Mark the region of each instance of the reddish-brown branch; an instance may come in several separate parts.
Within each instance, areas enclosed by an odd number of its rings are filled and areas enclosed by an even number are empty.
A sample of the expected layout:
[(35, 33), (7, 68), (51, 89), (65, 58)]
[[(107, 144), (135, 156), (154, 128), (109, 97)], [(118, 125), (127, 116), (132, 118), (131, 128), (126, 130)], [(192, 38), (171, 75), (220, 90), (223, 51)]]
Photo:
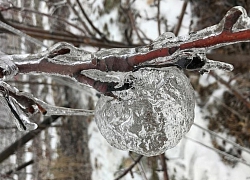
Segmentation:
[(228, 43), (243, 42), (243, 41), (245, 42), (250, 41), (250, 30), (242, 30), (244, 31), (236, 32), (229, 32), (225, 31), (218, 35), (208, 37), (203, 39), (199, 39), (195, 41), (190, 42), (181, 44), (180, 46), (180, 50), (183, 50), (195, 48), (203, 48), (210, 47), (210, 48), (220, 44)]
[[(214, 36), (198, 40), (191, 42), (183, 42), (179, 47), (163, 48), (152, 50), (146, 53), (127, 55), (129, 56), (114, 56), (116, 55), (104, 57), (100, 60), (93, 58), (88, 61), (84, 62), (80, 62), (77, 65), (73, 64), (57, 64), (52, 62), (45, 58), (41, 61), (37, 61), (37, 63), (29, 64), (21, 63), (17, 65), (19, 69), (19, 73), (28, 73), (32, 72), (41, 73), (47, 73), (51, 74), (67, 76), (73, 78), (78, 77), (79, 82), (91, 85), (95, 84), (89, 81), (85, 81), (86, 78), (80, 76), (80, 72), (83, 70), (95, 69), (106, 72), (107, 71), (115, 71), (126, 72), (134, 70), (135, 67), (141, 64), (160, 57), (165, 57), (169, 56), (174, 53), (177, 49), (186, 50), (194, 48), (198, 48), (216, 46), (217, 44), (235, 42), (245, 40), (250, 40), (250, 30), (246, 30), (244, 31), (232, 33), (228, 32), (224, 32), (217, 36)], [(148, 47), (150, 50), (150, 46), (145, 46)]]
[[(185, 56), (185, 52), (190, 52), (190, 50), (195, 48), (200, 49), (204, 48), (211, 49), (228, 44), (244, 41), (250, 41), (250, 30), (246, 28), (240, 31), (232, 31), (232, 28), (243, 13), (240, 9), (234, 8), (225, 17), (220, 25), (212, 27), (213, 31), (205, 31), (208, 34), (203, 37), (204, 31), (199, 31), (197, 36), (191, 35), (184, 40), (177, 38), (175, 40), (164, 43), (160, 46), (154, 46), (154, 41), (152, 44), (132, 49), (121, 49), (121, 52), (125, 52), (125, 54), (117, 53), (118, 49), (117, 48), (113, 54), (108, 51), (107, 56), (92, 54), (91, 58), (83, 61), (77, 60), (70, 63), (62, 63), (58, 60), (53, 60), (54, 56), (70, 54), (70, 48), (65, 45), (59, 46), (56, 52), (49, 52), (49, 55), (39, 56), (39, 61), (32, 63), (23, 61), (16, 64), (19, 69), (19, 73), (28, 73), (32, 72), (39, 73), (44, 73), (67, 76), (81, 83), (90, 85), (102, 93), (106, 93), (107, 90), (114, 89), (113, 83), (100, 82), (85, 76), (81, 72), (85, 70), (95, 69), (104, 72), (114, 71), (117, 72), (128, 72), (134, 70), (143, 63), (147, 63), (160, 57), (167, 57), (160, 65), (169, 65), (172, 61), (174, 59), (179, 56)], [(158, 61), (155, 65), (159, 65)]]

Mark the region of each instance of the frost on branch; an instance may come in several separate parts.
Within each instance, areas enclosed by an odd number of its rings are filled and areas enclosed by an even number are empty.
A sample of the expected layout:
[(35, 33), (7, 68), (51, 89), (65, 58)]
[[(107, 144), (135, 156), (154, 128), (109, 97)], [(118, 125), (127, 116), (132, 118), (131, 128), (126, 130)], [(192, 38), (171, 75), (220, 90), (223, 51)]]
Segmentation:
[(128, 73), (125, 78), (128, 82), (132, 83), (132, 87), (126, 91), (114, 93), (120, 98), (116, 99), (106, 96), (102, 96), (98, 102), (95, 113), (95, 119), (99, 129), (107, 141), (113, 146), (119, 149), (133, 151), (148, 156), (154, 156), (162, 153), (167, 149), (174, 147), (180, 141), (184, 134), (188, 132), (193, 122), (194, 116), (194, 108), (195, 102), (193, 89), (183, 72), (177, 68), (173, 67), (160, 70), (156, 69), (141, 69), (134, 73)]
[[(215, 69), (220, 69), (232, 72), (233, 66), (229, 64), (206, 59), (206, 52), (215, 48), (241, 42), (246, 42), (250, 40), (250, 21), (245, 10), (241, 7), (233, 7), (226, 15), (219, 24), (207, 28), (200, 31), (191, 33), (186, 36), (176, 37), (170, 33), (165, 33), (149, 45), (133, 48), (118, 48), (103, 50), (93, 53), (85, 51), (63, 42), (57, 44), (42, 53), (34, 54), (22, 55), (0, 56), (3, 61), (0, 65), (2, 69), (1, 78), (10, 77), (16, 74), (40, 73), (66, 77), (77, 83), (91, 86), (98, 91), (103, 94), (98, 103), (96, 109), (96, 119), (99, 129), (110, 144), (120, 149), (135, 151), (141, 154), (151, 156), (159, 154), (176, 145), (184, 134), (189, 130), (194, 118), (194, 99), (193, 90), (187, 78), (183, 73), (182, 69), (191, 70), (197, 70), (202, 73)], [(91, 115), (92, 111), (82, 110), (73, 110), (49, 105), (42, 101), (28, 95), (22, 96), (27, 100), (18, 99), (19, 92), (14, 92), (4, 87), (8, 91), (12, 92), (11, 96), (18, 101), (21, 108), (22, 103), (29, 99), (36, 105), (45, 109), (48, 114), (79, 115)], [(9, 108), (12, 108), (14, 114), (20, 113), (10, 98)], [(6, 100), (9, 101), (4, 89), (2, 93)]]
[(2, 76), (4, 80), (10, 79), (14, 77), (18, 72), (18, 68), (14, 62), (13, 62), (11, 57), (7, 55), (1, 55), (0, 53), (0, 62), (1, 78)]

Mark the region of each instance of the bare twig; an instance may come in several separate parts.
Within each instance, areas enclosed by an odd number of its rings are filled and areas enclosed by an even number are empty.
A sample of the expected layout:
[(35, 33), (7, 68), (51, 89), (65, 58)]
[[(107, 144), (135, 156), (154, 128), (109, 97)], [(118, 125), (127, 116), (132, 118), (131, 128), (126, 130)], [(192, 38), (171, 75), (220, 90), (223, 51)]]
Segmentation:
[[(145, 171), (143, 167), (142, 161), (141, 160), (138, 164), (139, 166), (140, 172), (143, 178), (143, 180), (148, 180), (146, 176)], [(130, 157), (133, 161), (133, 162), (137, 161), (133, 158), (132, 153), (129, 152)], [(131, 172), (132, 172), (132, 171), (131, 170)]]
[(15, 34), (16, 34), (21, 37), (25, 37), (25, 39), (35, 44), (40, 46), (48, 48), (47, 47), (46, 45), (45, 45), (40, 41), (36, 39), (35, 39), (32, 37), (13, 27), (12, 26), (1, 21), (0, 22), (0, 27), (1, 27), (8, 30), (9, 31), (10, 31)]
[(158, 30), (158, 34), (161, 35), (161, 25), (160, 12), (160, 1), (162, 0), (157, 0), (157, 18)]
[(19, 171), (34, 163), (34, 160), (30, 160), (30, 161), (24, 163), (13, 170), (11, 170), (5, 173), (6, 176), (12, 175), (10, 174), (17, 172), (15, 171)]
[(166, 162), (165, 153), (164, 153), (160, 155), (162, 165), (164, 176), (164, 180), (169, 180), (168, 171), (167, 170), (167, 166)]
[[(131, 47), (139, 46), (139, 44), (131, 44), (129, 45), (126, 43), (114, 41), (103, 42), (103, 40), (99, 38), (84, 36), (79, 35), (75, 35), (71, 33), (59, 32), (53, 32), (46, 30), (41, 29), (34, 27), (29, 26), (29, 27), (23, 25), (17, 24), (12, 24), (13, 28), (20, 30), (24, 33), (34, 38), (40, 39), (55, 40), (53, 41), (61, 42), (62, 41), (71, 43), (77, 45), (81, 44), (82, 45), (89, 45), (102, 48), (112, 48), (116, 47), (120, 48)], [(6, 31), (9, 32), (11, 31)]]
[(39, 125), (37, 129), (29, 132), (25, 135), (19, 139), (17, 140), (3, 151), (0, 154), (0, 163), (1, 163), (5, 160), (16, 151), (23, 146), (29, 141), (35, 137), (42, 131), (51, 125), (51, 123), (55, 122), (60, 116), (52, 116), (46, 119)]
[(126, 12), (130, 21), (131, 26), (132, 28), (135, 32), (141, 44), (145, 44), (139, 33), (137, 26), (136, 28), (136, 24), (135, 20), (134, 15), (131, 10), (131, 9), (130, 5), (128, 8), (121, 7), (124, 11), (125, 12)]
[[(6, 127), (0, 126), (0, 130), (10, 130), (17, 129), (17, 127), (16, 126), (12, 126)], [(49, 128), (60, 128), (64, 126), (61, 125), (53, 125), (49, 126)], [(44, 127), (46, 126), (40, 125), (38, 126)]]
[(238, 149), (239, 149), (246, 152), (250, 154), (250, 150), (249, 149), (242, 146), (232, 141), (227, 138), (225, 138), (212, 131), (201, 126), (195, 123), (193, 125), (202, 130), (207, 132), (212, 136), (219, 138), (226, 142), (231, 144)]
[(114, 179), (117, 180), (118, 180), (122, 178), (123, 177), (132, 170), (137, 163), (139, 163), (143, 156), (144, 155), (140, 155), (134, 162), (134, 163), (129, 166), (123, 173), (116, 178)]
[(210, 72), (210, 74), (216, 78), (219, 82), (227, 87), (235, 96), (237, 98), (249, 109), (250, 112), (250, 103), (239, 91), (234, 88), (227, 82), (221, 78), (214, 72)]
[(188, 2), (188, 0), (185, 0), (182, 7), (181, 13), (179, 17), (178, 23), (174, 31), (174, 34), (177, 36), (179, 33), (180, 28), (183, 20), (183, 18), (185, 14)]
[(186, 139), (202, 146), (206, 148), (216, 152), (220, 154), (226, 158), (234, 161), (239, 162), (246, 165), (246, 166), (250, 167), (250, 163), (249, 163), (244, 160), (240, 158), (238, 158), (232, 155), (220, 150), (209, 146), (205, 144), (194, 139), (187, 136), (185, 136)]
[(109, 41), (102, 32), (100, 32), (98, 28), (95, 27), (93, 23), (89, 18), (85, 11), (84, 11), (83, 7), (79, 1), (80, 0), (76, 0), (77, 3), (80, 8), (82, 13), (86, 19), (87, 21), (94, 30), (100, 35), (101, 39), (102, 39), (107, 42)]
[(86, 34), (86, 32), (78, 26), (74, 24), (69, 22), (64, 18), (58, 17), (60, 16), (52, 15), (44, 13), (34, 10), (27, 8), (21, 8), (14, 6), (10, 6), (12, 7), (8, 7), (8, 8), (4, 10), (12, 10), (16, 11), (25, 12), (33, 13), (43, 16), (45, 16), (51, 19), (55, 19), (68, 25), (75, 28), (76, 29), (84, 34)]
[(75, 14), (76, 15), (78, 16), (78, 19), (83, 26), (87, 32), (87, 33), (93, 37), (94, 37), (93, 33), (91, 31), (84, 21), (83, 21), (78, 12), (75, 8), (73, 4), (72, 4), (70, 0), (67, 0), (68, 3)]

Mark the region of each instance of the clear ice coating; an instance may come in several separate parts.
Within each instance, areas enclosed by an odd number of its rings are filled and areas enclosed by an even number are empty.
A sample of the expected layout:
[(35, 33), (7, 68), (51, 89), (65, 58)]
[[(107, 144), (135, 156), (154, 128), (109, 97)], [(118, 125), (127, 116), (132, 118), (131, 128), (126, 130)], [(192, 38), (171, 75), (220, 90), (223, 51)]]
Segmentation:
[[(132, 88), (119, 92), (114, 92), (118, 99), (102, 96), (96, 110), (96, 119), (99, 127), (102, 133), (112, 145), (118, 148), (133, 151), (150, 156), (162, 152), (166, 149), (173, 147), (190, 127), (193, 117), (193, 109), (194, 105), (193, 92), (188, 80), (182, 72), (176, 66), (183, 69), (192, 70), (197, 70), (202, 73), (217, 69), (231, 71), (234, 67), (229, 64), (210, 60), (206, 58), (206, 52), (219, 47), (241, 42), (246, 42), (250, 40), (249, 34), (250, 24), (250, 20), (246, 12), (243, 8), (238, 6), (231, 9), (218, 24), (190, 34), (185, 36), (174, 37), (174, 34), (168, 32), (163, 34), (149, 45), (133, 48), (120, 48), (106, 49), (93, 53), (75, 47), (67, 43), (61, 42), (53, 46), (47, 50), (38, 54), (18, 55), (0, 55), (0, 66), (4, 80), (11, 78), (18, 73), (18, 65), (39, 64), (42, 60), (47, 60), (53, 65), (69, 65), (73, 70), (75, 65), (95, 65), (95, 62), (105, 64), (111, 66), (113, 62), (119, 67), (119, 62), (111, 60), (117, 59), (127, 62), (131, 67), (139, 70), (135, 72), (128, 72), (130, 69), (107, 70), (93, 69), (88, 68), (79, 70), (81, 74), (96, 81), (105, 82), (113, 82), (118, 83), (115, 88), (122, 87), (126, 81), (132, 83)], [(23, 95), (37, 104), (42, 105), (49, 115), (92, 115), (93, 111), (81, 110), (76, 110), (52, 106), (40, 100), (28, 95), (15, 91), (16, 94)], [(22, 118), (22, 102), (10, 98), (9, 106)], [(66, 77), (64, 74), (57, 73), (49, 72), (46, 74)], [(165, 67), (172, 66), (168, 68), (150, 69), (148, 68), (138, 69), (144, 67)], [(244, 34), (244, 37), (234, 36), (234, 33)], [(10, 27), (0, 23), (0, 26), (8, 29)], [(75, 81), (74, 77), (66, 74), (67, 77)], [(30, 73), (40, 73), (44, 70), (40, 71), (30, 71)], [(20, 33), (11, 29), (15, 33), (21, 35)], [(157, 52), (166, 52), (166, 55), (162, 54)], [(4, 87), (11, 91), (11, 87)]]
[(2, 55), (1, 53), (0, 58), (0, 68), (2, 72), (3, 77), (1, 77), (5, 80), (7, 80), (13, 78), (18, 72), (18, 68), (14, 62), (12, 60), (11, 56), (6, 55)]
[(180, 141), (184, 134), (188, 132), (194, 120), (194, 105), (195, 107), (194, 91), (188, 79), (181, 70), (175, 67), (170, 67), (159, 70), (157, 69), (144, 68), (132, 73), (128, 73), (125, 78), (125, 81), (132, 83), (132, 88), (114, 94), (120, 97), (116, 99), (111, 97), (101, 96), (97, 104), (95, 112), (95, 120), (100, 131), (109, 144), (119, 149), (132, 151), (147, 156), (153, 156), (158, 155), (175, 146)]
[(29, 121), (29, 117), (30, 118), (22, 109), (20, 105), (14, 98), (10, 97), (9, 100), (9, 106), (11, 106), (12, 110), (10, 111), (15, 111), (16, 115), (15, 115), (12, 117), (14, 122), (19, 130), (22, 131), (29, 131), (37, 129), (38, 125), (35, 123)]
[[(36, 129), (38, 125), (30, 121), (31, 118), (40, 111), (44, 114), (49, 115), (80, 115), (89, 116), (94, 114), (93, 110), (77, 109), (66, 108), (62, 107), (58, 107), (48, 104), (45, 102), (41, 100), (36, 98), (31, 94), (24, 92), (18, 90), (17, 88), (13, 87), (6, 83), (2, 81), (0, 81), (0, 94), (3, 98), (0, 98), (1, 104), (5, 106), (12, 114), (12, 118), (17, 127), (20, 131), (28, 131)], [(33, 109), (30, 111), (28, 110)]]

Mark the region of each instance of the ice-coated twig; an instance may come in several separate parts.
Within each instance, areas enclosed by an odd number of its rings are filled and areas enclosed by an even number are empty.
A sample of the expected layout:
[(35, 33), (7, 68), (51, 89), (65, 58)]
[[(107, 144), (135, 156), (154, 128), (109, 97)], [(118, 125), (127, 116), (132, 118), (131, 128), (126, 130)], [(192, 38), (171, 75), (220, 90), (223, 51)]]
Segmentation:
[(206, 51), (223, 46), (250, 40), (250, 31), (249, 27), (250, 21), (246, 14), (245, 10), (241, 7), (233, 7), (226, 15), (220, 23), (197, 32), (192, 33), (186, 36), (175, 37), (169, 33), (165, 33), (149, 45), (133, 48), (117, 48), (106, 50), (102, 50), (95, 53), (91, 53), (74, 47), (66, 43), (58, 43), (47, 51), (37, 54), (27, 55), (26, 57), (17, 55), (11, 55), (14, 61), (19, 69), (19, 73), (44, 73), (65, 76), (81, 83), (90, 85), (99, 91), (103, 93), (114, 90), (115, 83), (111, 84), (106, 82), (99, 82), (83, 75), (83, 72), (87, 70), (94, 69), (99, 71), (108, 72), (112, 71), (117, 72), (127, 72), (135, 70), (141, 67), (150, 66), (159, 67), (175, 65), (185, 69), (196, 69), (204, 71), (204, 68), (213, 68), (222, 68), (226, 67), (226, 70), (231, 70), (233, 66), (217, 63), (213, 63), (207, 59), (205, 55)]
[[(24, 74), (33, 73), (61, 76), (69, 78), (73, 80), (77, 83), (89, 85), (101, 93), (114, 97), (113, 92), (124, 90), (131, 88), (131, 84), (118, 82), (124, 80), (120, 74), (136, 71), (141, 68), (148, 67), (159, 68), (163, 67), (176, 66), (182, 69), (193, 70), (198, 70), (203, 73), (216, 68), (230, 71), (234, 68), (229, 64), (213, 61), (206, 58), (206, 52), (209, 50), (235, 43), (250, 41), (250, 20), (245, 10), (241, 7), (233, 7), (218, 24), (190, 34), (186, 36), (182, 36), (176, 37), (170, 33), (163, 34), (149, 45), (133, 48), (116, 48), (100, 51), (93, 53), (77, 48), (69, 44), (61, 42), (53, 46), (47, 50), (38, 54), (16, 55), (1, 55), (0, 60), (3, 61), (0, 71), (0, 78), (10, 78), (14, 75), (19, 74)], [(24, 97), (31, 100), (36, 105), (41, 107), (45, 105), (48, 109), (44, 108), (45, 110), (54, 109), (33, 97), (26, 95)], [(63, 109), (55, 112), (59, 114), (69, 113), (70, 111)], [(116, 80), (111, 76), (116, 73), (121, 79)], [(86, 111), (87, 116), (93, 112)], [(78, 110), (75, 114), (81, 114)], [(4, 24), (5, 28), (10, 28)], [(88, 73), (91, 71), (95, 73)]]
[(94, 112), (90, 110), (78, 109), (73, 109), (61, 107), (57, 107), (46, 103), (41, 100), (34, 97), (30, 94), (29, 93), (21, 92), (17, 89), (13, 87), (2, 81), (0, 81), (0, 92), (1, 94), (4, 98), (5, 99), (8, 106), (14, 116), (14, 121), (17, 126), (19, 130), (23, 131), (28, 130), (33, 130), (37, 128), (36, 124), (29, 121), (29, 117), (30, 118), (35, 114), (39, 112), (40, 112), (45, 115), (72, 115), (70, 114), (78, 115), (89, 116), (94, 114)]
[(11, 57), (12, 56), (4, 55), (0, 55), (1, 59), (0, 60), (0, 71), (2, 79), (5, 80), (12, 79), (18, 72), (18, 68)]

